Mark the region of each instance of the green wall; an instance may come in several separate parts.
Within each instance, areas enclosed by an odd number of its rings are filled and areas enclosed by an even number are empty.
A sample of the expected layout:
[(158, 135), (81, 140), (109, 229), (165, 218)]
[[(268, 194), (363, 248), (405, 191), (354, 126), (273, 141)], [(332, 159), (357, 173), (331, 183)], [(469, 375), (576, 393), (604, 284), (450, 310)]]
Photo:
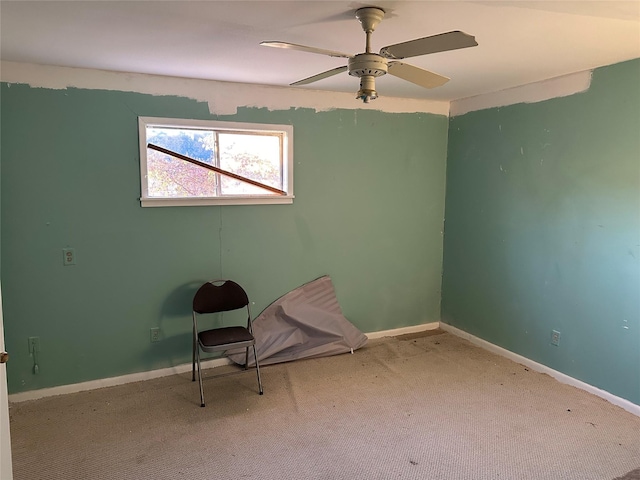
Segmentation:
[[(122, 375), (190, 362), (190, 299), (198, 285), (209, 278), (232, 277), (245, 286), (254, 303), (254, 316), (283, 293), (322, 275), (331, 275), (345, 316), (365, 333), (439, 320), (446, 150), (448, 119), (444, 116), (425, 114), (395, 114), (361, 110), (337, 110), (317, 113), (308, 109), (273, 110), (241, 108), (235, 116), (210, 116), (207, 104), (185, 98), (113, 91), (76, 89), (56, 90), (3, 83), (1, 87), (1, 275), (7, 349), (13, 355), (8, 367), (10, 393)], [(231, 120), (294, 125), (295, 197), (294, 205), (142, 208), (140, 202), (137, 116)], [(40, 336), (39, 373), (35, 376), (26, 341), (29, 336)], [(77, 265), (63, 267), (62, 248), (75, 247)], [(150, 327), (161, 327), (161, 342), (150, 344)]]
[[(522, 104), (474, 112), (450, 119), (448, 148), (442, 320), (472, 334), (640, 405), (640, 59), (595, 70), (588, 92), (532, 104)], [(559, 347), (550, 344), (552, 329), (562, 332)]]

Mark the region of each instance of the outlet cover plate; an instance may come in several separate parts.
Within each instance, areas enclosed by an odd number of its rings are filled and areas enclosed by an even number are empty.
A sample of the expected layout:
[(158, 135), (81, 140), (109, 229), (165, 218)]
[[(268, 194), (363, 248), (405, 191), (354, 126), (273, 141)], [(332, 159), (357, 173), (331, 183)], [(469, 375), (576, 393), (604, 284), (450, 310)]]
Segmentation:
[(76, 265), (76, 260), (75, 249), (73, 248), (64, 248), (63, 251), (63, 265), (66, 266)]
[(157, 327), (150, 329), (150, 341), (153, 343), (158, 342), (160, 339), (160, 329)]

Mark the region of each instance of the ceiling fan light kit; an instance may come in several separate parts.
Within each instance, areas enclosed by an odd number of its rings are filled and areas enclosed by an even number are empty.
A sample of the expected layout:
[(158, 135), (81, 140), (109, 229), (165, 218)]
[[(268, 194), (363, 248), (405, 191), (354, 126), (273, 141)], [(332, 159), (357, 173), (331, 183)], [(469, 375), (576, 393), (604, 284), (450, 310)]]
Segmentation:
[(262, 42), (261, 45), (279, 48), (290, 49), (348, 59), (347, 65), (318, 74), (293, 83), (290, 85), (302, 85), (312, 83), (346, 71), (352, 76), (360, 78), (360, 88), (355, 97), (366, 103), (378, 97), (375, 87), (375, 78), (389, 74), (410, 82), (425, 88), (434, 88), (444, 84), (450, 79), (441, 75), (395, 60), (434, 53), (470, 47), (478, 45), (474, 37), (460, 31), (453, 31), (400, 43), (383, 47), (378, 54), (371, 52), (371, 35), (384, 17), (385, 13), (383, 9), (376, 7), (366, 7), (356, 10), (355, 15), (366, 35), (365, 52), (353, 55), (339, 52), (285, 42), (277, 41)]
[(360, 83), (360, 88), (356, 95), (356, 98), (361, 100), (365, 103), (368, 103), (378, 97), (377, 91), (375, 89), (375, 77), (367, 75), (362, 77)]

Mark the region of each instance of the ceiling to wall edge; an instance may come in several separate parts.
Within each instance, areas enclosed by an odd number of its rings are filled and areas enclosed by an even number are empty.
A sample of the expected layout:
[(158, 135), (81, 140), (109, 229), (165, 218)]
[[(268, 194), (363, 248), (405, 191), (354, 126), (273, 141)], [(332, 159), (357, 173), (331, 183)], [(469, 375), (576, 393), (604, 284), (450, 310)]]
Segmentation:
[(593, 71), (589, 70), (499, 91), (452, 101), (440, 101), (391, 97), (381, 97), (369, 104), (358, 103), (350, 93), (333, 92), (254, 84), (246, 84), (121, 72), (8, 62), (2, 62), (0, 66), (0, 81), (10, 84), (27, 84), (32, 87), (56, 89), (77, 88), (126, 91), (162, 96), (174, 95), (208, 103), (210, 113), (217, 115), (234, 115), (239, 107), (266, 108), (270, 110), (287, 110), (291, 108), (311, 108), (318, 112), (339, 109), (366, 110), (376, 110), (388, 113), (429, 113), (453, 117), (473, 111), (521, 103), (532, 103), (570, 95), (588, 90)]

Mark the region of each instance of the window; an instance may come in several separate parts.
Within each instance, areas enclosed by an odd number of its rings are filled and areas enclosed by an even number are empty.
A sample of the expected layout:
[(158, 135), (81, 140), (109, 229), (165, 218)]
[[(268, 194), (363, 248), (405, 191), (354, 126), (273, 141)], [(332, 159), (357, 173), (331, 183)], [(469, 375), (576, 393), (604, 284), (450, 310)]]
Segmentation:
[(242, 204), (285, 204), (293, 202), (293, 127), (286, 125), (254, 124), (180, 119), (139, 117), (140, 160), (141, 172), (141, 206), (233, 205)]

